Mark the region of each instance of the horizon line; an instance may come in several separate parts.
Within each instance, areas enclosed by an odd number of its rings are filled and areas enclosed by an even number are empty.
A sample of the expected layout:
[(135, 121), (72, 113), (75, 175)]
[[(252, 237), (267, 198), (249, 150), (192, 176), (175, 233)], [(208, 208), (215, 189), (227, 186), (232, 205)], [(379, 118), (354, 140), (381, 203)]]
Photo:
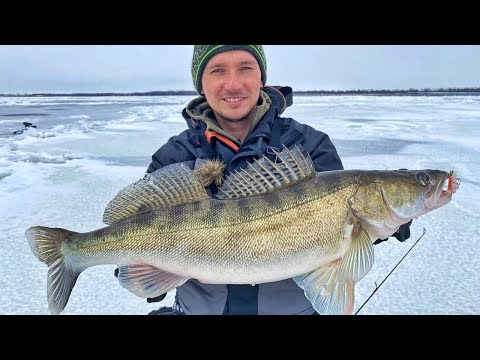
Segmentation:
[[(160, 95), (197, 95), (198, 93), (193, 90), (154, 90), (152, 91), (137, 91), (121, 92), (111, 91), (97, 92), (93, 91), (75, 92), (47, 92), (5, 93), (0, 93), (0, 96), (6, 97), (9, 96), (76, 96), (95, 95), (99, 96), (104, 95), (155, 95), (155, 94)], [(480, 87), (450, 87), (446, 88), (423, 88), (393, 89), (361, 89), (339, 90), (293, 90), (293, 93), (309, 93), (313, 94), (330, 93), (409, 93), (436, 92), (480, 92)]]

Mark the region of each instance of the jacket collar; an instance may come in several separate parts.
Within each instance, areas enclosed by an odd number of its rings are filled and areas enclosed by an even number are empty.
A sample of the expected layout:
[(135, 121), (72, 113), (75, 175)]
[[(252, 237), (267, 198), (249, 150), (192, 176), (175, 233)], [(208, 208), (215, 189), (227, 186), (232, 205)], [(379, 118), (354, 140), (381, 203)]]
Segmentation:
[[(269, 136), (271, 127), (274, 119), (280, 115), (288, 106), (292, 105), (292, 88), (288, 87), (268, 86), (261, 89), (259, 102), (255, 110), (256, 112), (253, 125), (250, 134), (246, 137), (245, 142), (254, 135)], [(239, 140), (227, 133), (217, 123), (213, 111), (210, 107), (204, 96), (199, 96), (190, 101), (182, 113), (188, 125), (192, 130), (204, 132), (207, 130), (215, 132), (231, 140), (238, 145), (240, 145)]]

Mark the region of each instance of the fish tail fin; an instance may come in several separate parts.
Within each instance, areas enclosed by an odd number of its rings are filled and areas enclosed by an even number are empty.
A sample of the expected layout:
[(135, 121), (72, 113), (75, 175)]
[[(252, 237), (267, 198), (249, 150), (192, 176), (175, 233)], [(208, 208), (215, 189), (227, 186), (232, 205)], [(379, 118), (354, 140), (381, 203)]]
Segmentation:
[(62, 246), (75, 232), (59, 228), (52, 228), (37, 226), (29, 228), (26, 232), (26, 236), (29, 242), (32, 251), (37, 258), (48, 266), (47, 295), (48, 299), (49, 309), (52, 314), (59, 314), (66, 306), (72, 290), (81, 271), (76, 271), (70, 268), (64, 261), (64, 254), (62, 250)]

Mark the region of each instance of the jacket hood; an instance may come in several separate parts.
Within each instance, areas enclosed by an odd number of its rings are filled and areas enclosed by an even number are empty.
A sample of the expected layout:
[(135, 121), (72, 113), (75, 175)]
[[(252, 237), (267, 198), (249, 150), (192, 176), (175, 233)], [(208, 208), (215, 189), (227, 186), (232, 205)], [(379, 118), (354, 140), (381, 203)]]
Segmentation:
[(275, 117), (280, 116), (285, 110), (285, 109), (293, 104), (293, 91), (291, 87), (285, 86), (284, 87), (280, 86), (267, 86), (261, 89), (271, 98), (275, 113)]

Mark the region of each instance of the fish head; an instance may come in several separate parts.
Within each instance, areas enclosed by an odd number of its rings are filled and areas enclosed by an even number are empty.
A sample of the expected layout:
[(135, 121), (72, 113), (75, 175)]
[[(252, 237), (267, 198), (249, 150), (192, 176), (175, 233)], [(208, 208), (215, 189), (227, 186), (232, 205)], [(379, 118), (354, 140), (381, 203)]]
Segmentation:
[(397, 217), (409, 220), (420, 216), (445, 205), (451, 201), (453, 195), (457, 190), (460, 184), (460, 179), (455, 176), (452, 171), (448, 172), (440, 170), (435, 170), (425, 169), (423, 170), (400, 170), (389, 172), (384, 177), (380, 177), (382, 196), (386, 205)]

